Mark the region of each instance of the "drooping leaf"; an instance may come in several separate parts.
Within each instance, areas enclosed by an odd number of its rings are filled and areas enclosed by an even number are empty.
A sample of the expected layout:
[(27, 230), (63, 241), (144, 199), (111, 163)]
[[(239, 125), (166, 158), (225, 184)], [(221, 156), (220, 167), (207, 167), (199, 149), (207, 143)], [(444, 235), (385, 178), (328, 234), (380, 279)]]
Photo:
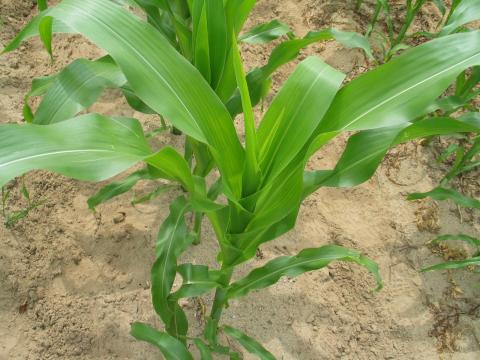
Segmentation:
[(479, 200), (467, 197), (457, 191), (450, 189), (438, 187), (429, 192), (423, 193), (416, 193), (410, 194), (407, 198), (407, 200), (415, 200), (424, 199), (429, 197), (435, 200), (441, 201), (446, 200), (450, 200), (459, 205), (467, 208), (471, 208), (480, 209), (480, 202)]
[(127, 169), (143, 159), (151, 153), (140, 125), (137, 120), (120, 118), (108, 118), (94, 114), (89, 114), (59, 123), (47, 126), (31, 125), (0, 125), (0, 143), (2, 144), (0, 152), (0, 186), (4, 185), (13, 178), (31, 170), (47, 170), (55, 172), (77, 179), (87, 181), (101, 181), (109, 178)]
[(135, 197), (131, 202), (133, 206), (150, 201), (164, 193), (174, 189), (177, 187), (170, 185), (159, 185), (155, 190), (144, 195), (139, 197)]
[[(100, 0), (87, 0), (83, 1), (65, 0), (55, 7), (43, 12), (68, 25), (69, 29), (81, 33), (109, 53), (124, 73), (135, 94), (151, 108), (171, 121), (175, 127), (192, 137), (209, 145), (213, 156), (216, 160), (221, 172), (225, 174), (224, 180), (231, 196), (240, 196), (244, 153), (236, 133), (230, 116), (224, 106), (196, 69), (172, 47), (168, 41), (153, 27), (112, 2)], [(19, 35), (6, 50), (10, 50), (20, 43), (26, 35), (31, 35), (31, 30)], [(163, 94), (159, 99), (158, 94)]]
[(229, 336), (236, 340), (250, 353), (262, 360), (276, 360), (274, 356), (259, 343), (255, 340), (244, 333), (236, 329), (229, 326), (224, 326), (223, 331)]
[(123, 85), (121, 89), (130, 107), (139, 112), (147, 114), (156, 114), (156, 112), (143, 102), (134, 92), (128, 85)]
[[(43, 125), (50, 124), (70, 119), (85, 109), (93, 105), (106, 87), (120, 87), (126, 83), (125, 77), (111, 57), (107, 56), (94, 61), (83, 59), (76, 60), (61, 71), (49, 86), (47, 93), (35, 114), (34, 123)], [(28, 94), (30, 96), (36, 96), (38, 92), (38, 84), (35, 88), (37, 92)]]
[(235, 298), (247, 295), (251, 291), (268, 287), (274, 284), (283, 276), (297, 276), (306, 272), (320, 269), (327, 266), (333, 261), (343, 261), (354, 262), (367, 268), (374, 276), (379, 288), (383, 287), (377, 264), (362, 255), (356, 251), (333, 245), (328, 245), (318, 248), (302, 250), (298, 255), (280, 257), (269, 262), (264, 266), (256, 269), (249, 273), (246, 277), (231, 284), (227, 294), (228, 298)]
[(88, 204), (89, 208), (93, 210), (99, 205), (111, 199), (127, 192), (133, 188), (138, 182), (142, 180), (153, 179), (153, 178), (148, 169), (143, 169), (133, 173), (124, 179), (109, 184), (104, 187), (96, 194), (88, 199)]
[(463, 260), (453, 261), (442, 263), (429, 267), (422, 269), (422, 272), (434, 271), (439, 270), (460, 269), (472, 266), (480, 266), (480, 257), (473, 257), (475, 258), (471, 258)]
[(305, 173), (304, 186), (304, 194), (310, 194), (321, 186), (338, 187), (352, 187), (367, 181), (375, 172), (389, 149), (405, 142), (420, 138), (457, 133), (479, 132), (480, 128), (465, 119), (441, 118), (430, 118), (413, 123), (406, 123), (398, 126), (362, 131), (350, 137), (345, 150), (336, 166), (333, 170), (323, 170)]
[(263, 68), (266, 73), (271, 74), (282, 65), (296, 58), (302, 49), (312, 44), (323, 41), (332, 40), (336, 40), (344, 46), (348, 48), (359, 48), (365, 51), (366, 54), (371, 57), (371, 49), (368, 41), (364, 36), (354, 32), (349, 32), (333, 29), (334, 28), (310, 32), (305, 36), (306, 37), (288, 40), (278, 45), (272, 52), (267, 65)]
[(248, 31), (243, 34), (239, 38), (240, 41), (251, 44), (265, 44), (270, 42), (291, 32), (289, 26), (275, 19), (267, 23), (257, 25)]
[(139, 323), (138, 322), (131, 325), (131, 335), (137, 339), (151, 344), (158, 348), (162, 353), (166, 360), (193, 360), (192, 356), (184, 345), (177, 339), (163, 332), (157, 331), (147, 324)]
[[(2, 54), (13, 51), (19, 47), (23, 41), (28, 40), (28, 39), (39, 35), (40, 31), (40, 24), (43, 18), (49, 16), (52, 9), (51, 8), (45, 10), (39, 15), (33, 18), (1, 52), (0, 54)], [(59, 20), (54, 19), (52, 29), (52, 33), (73, 33), (72, 29), (67, 25)]]
[(186, 161), (176, 150), (171, 147), (167, 146), (157, 152), (149, 157), (145, 158), (145, 162), (155, 168), (158, 172), (157, 176), (167, 179), (176, 181), (183, 185), (185, 189), (193, 195), (195, 194), (195, 183), (189, 167)]
[(53, 18), (48, 16), (44, 16), (46, 17), (43, 17), (39, 24), (39, 33), (41, 40), (44, 45), (45, 48), (52, 59), (53, 59), (52, 44), (53, 21)]
[(304, 185), (306, 193), (310, 193), (316, 190), (319, 186), (336, 187), (353, 187), (366, 181), (373, 175), (397, 136), (402, 130), (404, 126), (364, 131), (357, 133), (349, 138), (346, 148), (337, 164), (333, 170), (310, 172), (305, 173)]
[(442, 241), (461, 241), (471, 245), (472, 246), (480, 249), (480, 239), (470, 236), (463, 234), (460, 234), (456, 235), (442, 235), (438, 237), (431, 241), (431, 244), (437, 244)]

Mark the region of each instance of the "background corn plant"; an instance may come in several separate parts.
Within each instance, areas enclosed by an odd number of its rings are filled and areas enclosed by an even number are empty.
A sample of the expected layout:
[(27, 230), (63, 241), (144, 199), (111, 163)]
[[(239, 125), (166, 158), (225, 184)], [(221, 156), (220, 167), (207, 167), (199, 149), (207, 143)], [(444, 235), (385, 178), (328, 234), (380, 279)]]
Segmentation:
[[(374, 43), (380, 48), (381, 58), (379, 61), (387, 61), (400, 52), (409, 48), (409, 38), (421, 37), (432, 38), (443, 36), (456, 32), (466, 30), (464, 26), (473, 21), (480, 19), (480, 3), (475, 0), (454, 0), (448, 4), (443, 0), (406, 0), (399, 6), (404, 6), (405, 15), (400, 27), (395, 26), (393, 15), (392, 6), (399, 7), (398, 2), (393, 3), (387, 0), (376, 0), (375, 9), (365, 34)], [(415, 21), (424, 6), (430, 3), (437, 7), (442, 16), (434, 32), (422, 31), (412, 33), (412, 29)], [(377, 29), (381, 19), (385, 22), (386, 34), (382, 31)], [(358, 11), (363, 6), (364, 0), (357, 0), (356, 5)]]
[[(413, 193), (408, 196), (409, 201), (427, 198), (439, 201), (449, 200), (453, 202), (459, 207), (470, 209), (474, 211), (480, 210), (480, 202), (474, 195), (468, 195), (456, 189), (457, 183), (463, 180), (469, 181), (467, 177), (475, 178), (476, 172), (480, 166), (480, 137), (477, 133), (458, 135), (440, 155), (437, 162), (444, 162), (451, 161), (450, 168), (441, 180), (438, 186), (430, 191), (423, 193)], [(457, 79), (453, 90), (453, 94), (442, 97), (435, 104), (436, 110), (432, 116), (447, 116), (460, 118), (473, 124), (480, 124), (480, 114), (475, 104), (479, 95), (478, 85), (480, 81), (480, 69), (477, 65), (469, 72), (462, 72)], [(424, 271), (479, 266), (478, 249), (480, 242), (477, 238), (463, 234), (456, 235), (442, 235), (432, 241), (432, 245), (445, 241), (461, 241), (472, 246), (475, 250), (473, 258), (444, 263), (429, 267)]]
[[(395, 31), (389, 2), (385, 0), (378, 0), (375, 9), (372, 19), (365, 35), (371, 38), (375, 27), (381, 15), (384, 15), (388, 33), (386, 37), (381, 33), (375, 32), (384, 40), (380, 42), (384, 61), (389, 61), (397, 53), (410, 47), (405, 42), (408, 37), (423, 36), (429, 38), (435, 38), (445, 36), (453, 33), (470, 31), (464, 26), (480, 18), (480, 2), (473, 0), (455, 0), (447, 7), (443, 0), (434, 0), (430, 1), (440, 10), (442, 16), (435, 33), (421, 32), (410, 34), (413, 23), (423, 6), (430, 2), (425, 0), (409, 1), (405, 2), (406, 13), (404, 22), (399, 30)], [(480, 209), (480, 202), (476, 199), (464, 195), (453, 188), (452, 181), (476, 170), (480, 165), (478, 158), (480, 151), (480, 139), (477, 133), (459, 135), (462, 139), (459, 144), (451, 144), (439, 157), (439, 162), (443, 162), (454, 156), (453, 165), (441, 181), (438, 187), (428, 192), (411, 194), (407, 199), (412, 200), (424, 199), (428, 197), (438, 201), (451, 200), (459, 206), (471, 209)], [(462, 72), (458, 77), (452, 91), (438, 99), (432, 106), (432, 113), (427, 115), (425, 119), (449, 117), (460, 118), (477, 126), (480, 122), (479, 110), (475, 103), (479, 94), (478, 84), (480, 83), (480, 69), (478, 66)], [(424, 271), (470, 267), (480, 264), (477, 252), (472, 259), (443, 263), (426, 268)], [(477, 248), (479, 240), (464, 234), (456, 235), (443, 235), (431, 241), (432, 246), (444, 241), (462, 241)], [(363, 1), (357, 1), (357, 10), (362, 6)], [(432, 136), (427, 139), (432, 141)]]
[[(211, 359), (214, 352), (235, 358), (241, 356), (219, 344), (218, 334), (220, 330), (262, 359), (273, 359), (268, 351), (242, 332), (220, 322), (222, 312), (229, 300), (272, 285), (284, 276), (293, 276), (324, 267), (334, 260), (350, 261), (364, 266), (376, 276), (379, 287), (381, 283), (376, 264), (355, 251), (336, 246), (307, 249), (294, 256), (276, 258), (239, 280), (233, 275), (236, 266), (253, 258), (259, 246), (278, 237), (294, 227), (301, 203), (310, 194), (322, 186), (345, 187), (358, 185), (371, 177), (390, 148), (415, 138), (452, 133), (480, 131), (478, 124), (461, 118), (423, 118), (446, 88), (466, 69), (480, 64), (480, 32), (472, 32), (445, 36), (408, 51), (384, 65), (345, 84), (345, 76), (316, 57), (310, 57), (300, 63), (278, 93), (257, 127), (252, 107), (255, 102), (238, 52), (236, 20), (226, 24), (226, 37), (231, 45), (226, 52), (234, 83), (231, 98), (236, 98), (244, 115), (245, 141), (241, 141), (233, 124), (234, 112), (203, 71), (178, 51), (180, 46), (150, 22), (138, 18), (122, 6), (103, 0), (64, 0), (59, 5), (45, 10), (26, 27), (5, 50), (14, 50), (24, 39), (38, 34), (50, 50), (53, 31), (82, 34), (110, 54), (95, 63), (75, 62), (87, 73), (99, 65), (113, 70), (114, 77), (98, 77), (108, 85), (125, 86), (135, 101), (167, 119), (187, 136), (208, 151), (192, 153), (193, 172), (188, 158), (168, 146), (161, 149), (151, 148), (137, 120), (90, 114), (76, 116), (79, 102), (69, 106), (78, 85), (71, 83), (72, 91), (58, 110), (70, 115), (52, 122), (54, 114), (37, 123), (38, 110), (31, 124), (0, 126), (0, 186), (30, 170), (41, 169), (57, 172), (79, 180), (100, 181), (118, 174), (139, 162), (144, 162), (147, 168), (130, 176), (130, 184), (139, 178), (166, 179), (182, 186), (186, 192), (171, 204), (169, 216), (160, 228), (156, 249), (156, 260), (152, 270), (152, 299), (155, 310), (165, 324), (165, 332), (158, 331), (145, 324), (133, 324), (132, 335), (158, 347), (167, 359), (192, 359), (187, 344), (195, 344), (203, 359)], [(195, 241), (195, 229), (188, 228), (185, 216), (192, 212), (206, 214), (215, 232), (220, 247), (217, 270), (191, 264), (178, 264), (178, 257)], [(189, 338), (187, 317), (177, 301), (182, 298), (202, 295), (212, 291), (217, 292), (203, 337)], [(346, 132), (355, 132), (334, 169), (305, 172), (304, 167), (310, 156), (335, 137)], [(316, 37), (311, 34), (305, 38), (288, 40), (277, 47), (270, 60), (280, 57), (293, 58), (300, 48)], [(217, 180), (211, 185), (195, 170), (206, 152), (210, 160), (209, 168), (219, 170)], [(229, 4), (237, 10), (253, 6), (254, 1), (215, 1), (224, 14), (228, 14)], [(32, 91), (37, 94), (55, 89), (58, 78), (40, 79)], [(172, 288), (177, 272), (183, 279), (183, 285), (173, 293)], [(320, 36), (327, 38), (336, 31), (328, 30)], [(187, 2), (190, 13), (195, 6), (194, 2)], [(65, 111), (70, 106), (76, 109), (73, 113)]]

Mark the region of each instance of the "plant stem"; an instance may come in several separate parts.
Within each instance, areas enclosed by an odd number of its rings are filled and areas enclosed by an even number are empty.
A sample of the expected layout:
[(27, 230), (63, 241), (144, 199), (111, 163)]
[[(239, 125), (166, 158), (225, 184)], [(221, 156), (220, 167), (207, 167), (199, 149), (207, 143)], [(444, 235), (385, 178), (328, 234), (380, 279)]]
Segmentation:
[(403, 42), (407, 32), (416, 16), (422, 7), (425, 2), (425, 0), (417, 0), (415, 4), (413, 6), (412, 1), (407, 1), (407, 14), (406, 19), (396, 39), (392, 44), (391, 47), (392, 49), (396, 46)]
[(163, 116), (162, 115), (158, 115), (160, 116), (160, 120), (161, 122), (162, 128), (166, 129), (167, 127), (167, 125)]
[(357, 12), (360, 8), (363, 2), (363, 0), (357, 0), (356, 3), (355, 8)]
[(378, 2), (376, 6), (374, 15), (368, 27), (367, 31), (365, 35), (367, 37), (369, 37), (374, 29), (380, 15), (380, 13), (383, 8), (383, 6), (381, 2)]
[(227, 302), (227, 288), (230, 283), (233, 273), (233, 267), (225, 269), (222, 268), (223, 275), (219, 282), (224, 286), (217, 289), (215, 294), (214, 303), (213, 302), (210, 318), (215, 326), (213, 336), (213, 340), (215, 344), (219, 342), (217, 341), (218, 335), (218, 324), (224, 309)]
[(203, 214), (200, 212), (195, 212), (194, 217), (194, 222), (193, 231), (196, 235), (194, 242), (193, 240), (193, 245), (199, 245), (201, 241), (201, 229), (203, 217)]

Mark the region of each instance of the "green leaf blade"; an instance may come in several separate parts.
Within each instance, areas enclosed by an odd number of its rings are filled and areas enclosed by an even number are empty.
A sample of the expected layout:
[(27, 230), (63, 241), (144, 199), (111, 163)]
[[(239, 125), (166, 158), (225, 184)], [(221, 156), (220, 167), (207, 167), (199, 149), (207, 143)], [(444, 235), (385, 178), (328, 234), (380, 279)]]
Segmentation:
[(153, 345), (159, 349), (165, 357), (166, 360), (193, 360), (192, 356), (184, 345), (179, 341), (173, 337), (165, 333), (154, 330), (153, 328), (146, 324), (136, 322), (131, 325), (131, 335), (139, 340), (147, 342)]
[(429, 112), (429, 108), (437, 97), (454, 81), (458, 74), (467, 68), (480, 63), (480, 32), (476, 31), (471, 33), (456, 34), (434, 40), (420, 46), (411, 49), (400, 56), (352, 81), (340, 91), (321, 124), (321, 132), (371, 129), (398, 125), (415, 119)]
[(188, 323), (185, 315), (183, 311), (174, 299), (169, 298), (170, 293), (174, 282), (177, 266), (177, 258), (193, 241), (193, 237), (189, 236), (185, 218), (186, 212), (190, 210), (190, 205), (184, 197), (179, 197), (170, 205), (170, 214), (162, 225), (158, 234), (156, 249), (156, 253), (157, 259), (154, 264), (151, 271), (152, 291), (152, 300), (155, 310), (165, 324), (168, 333), (176, 338), (186, 336), (188, 329)]
[(359, 252), (346, 249), (339, 246), (330, 245), (319, 248), (311, 249), (305, 249), (295, 256), (280, 257), (271, 261), (264, 266), (254, 270), (244, 278), (231, 284), (227, 294), (228, 298), (235, 298), (246, 295), (251, 291), (267, 287), (275, 283), (283, 276), (297, 276), (306, 272), (323, 268), (333, 261), (347, 261), (356, 263), (365, 267), (374, 275), (378, 285), (378, 289), (382, 287), (382, 281), (379, 273), (377, 264), (361, 255)]
[(89, 114), (60, 123), (47, 126), (31, 125), (0, 125), (0, 140), (2, 147), (0, 154), (0, 187), (13, 178), (31, 170), (47, 170), (65, 175), (79, 180), (90, 181), (100, 181), (105, 180), (129, 168), (149, 155), (151, 151), (145, 139), (140, 125), (136, 120), (108, 118), (99, 115)]
[[(232, 120), (225, 107), (195, 68), (172, 47), (168, 41), (154, 28), (115, 4), (99, 0), (87, 0), (80, 2), (72, 0), (64, 0), (54, 8), (49, 9), (49, 15), (68, 24), (69, 28), (81, 33), (109, 53), (121, 69), (135, 93), (146, 105), (167, 118), (179, 129), (196, 139), (209, 145), (216, 161), (233, 196), (239, 196), (241, 191), (241, 176), (243, 168), (244, 152), (236, 133)], [(157, 94), (162, 94), (160, 99)], [(161, 51), (162, 57), (158, 56)]]
[(250, 353), (257, 356), (261, 360), (276, 360), (274, 356), (260, 344), (255, 340), (244, 333), (232, 327), (228, 326), (224, 326), (223, 329), (226, 334), (236, 340)]
[[(55, 78), (49, 87), (45, 96), (39, 106), (34, 118), (34, 123), (43, 125), (55, 123), (69, 119), (75, 116), (82, 111), (94, 104), (105, 88), (109, 87), (116, 88), (123, 86), (126, 82), (126, 78), (112, 59), (108, 55), (95, 61), (91, 61), (84, 59), (80, 59), (76, 60), (61, 71)], [(36, 85), (34, 94), (30, 93), (29, 96), (34, 96), (40, 85)]]
[(476, 257), (464, 260), (453, 261), (442, 263), (435, 265), (422, 269), (422, 272), (436, 271), (439, 270), (461, 269), (466, 268), (472, 266), (480, 266), (480, 257)]
[(291, 30), (288, 25), (285, 24), (280, 21), (275, 19), (267, 23), (257, 25), (239, 37), (240, 41), (250, 44), (265, 44), (270, 42), (291, 32)]
[(435, 200), (441, 201), (446, 200), (450, 200), (459, 205), (468, 208), (480, 209), (480, 201), (476, 199), (467, 197), (457, 191), (450, 189), (438, 187), (429, 192), (423, 193), (416, 193), (410, 194), (407, 198), (407, 200), (417, 200), (424, 199), (429, 197)]

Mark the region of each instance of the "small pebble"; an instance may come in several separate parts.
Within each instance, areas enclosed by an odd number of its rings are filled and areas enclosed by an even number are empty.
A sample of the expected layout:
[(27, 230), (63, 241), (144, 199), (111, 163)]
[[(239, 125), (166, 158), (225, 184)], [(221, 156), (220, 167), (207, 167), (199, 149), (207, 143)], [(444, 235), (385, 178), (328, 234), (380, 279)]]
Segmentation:
[(116, 225), (117, 224), (124, 222), (126, 218), (126, 214), (127, 213), (122, 212), (118, 213), (113, 219), (113, 221)]

